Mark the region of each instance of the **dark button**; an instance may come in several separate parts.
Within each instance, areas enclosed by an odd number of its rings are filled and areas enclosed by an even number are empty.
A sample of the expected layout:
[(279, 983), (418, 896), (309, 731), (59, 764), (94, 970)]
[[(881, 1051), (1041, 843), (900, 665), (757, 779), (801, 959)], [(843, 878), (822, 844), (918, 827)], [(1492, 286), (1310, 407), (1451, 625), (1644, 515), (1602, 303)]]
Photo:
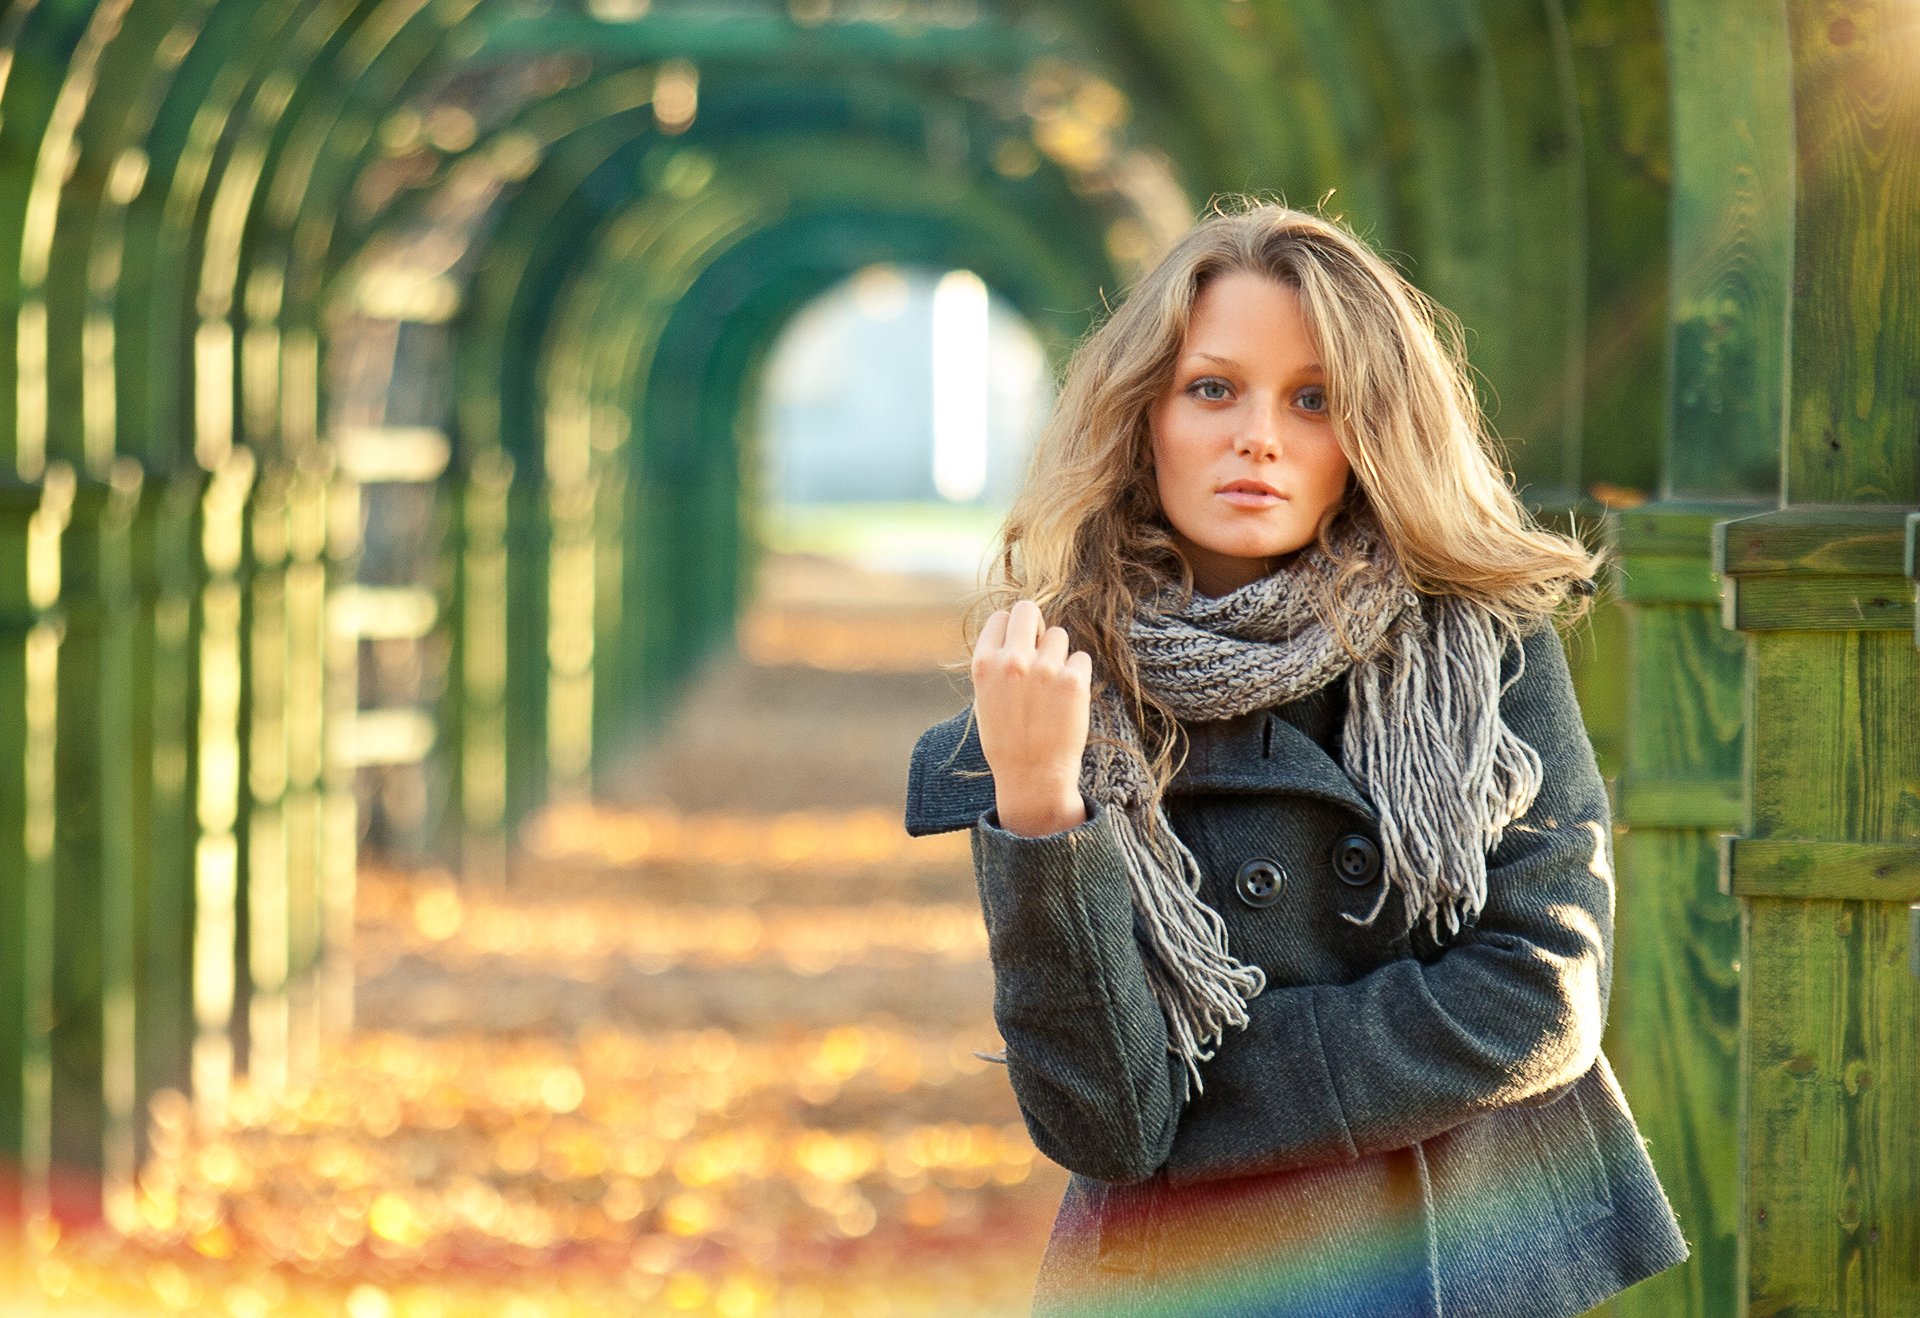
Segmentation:
[(1285, 883), (1285, 872), (1277, 862), (1264, 857), (1255, 857), (1242, 865), (1236, 874), (1235, 887), (1240, 900), (1251, 907), (1264, 908), (1279, 900)]
[(1342, 881), (1357, 886), (1369, 885), (1378, 875), (1381, 868), (1381, 858), (1378, 846), (1372, 839), (1362, 834), (1352, 834), (1342, 838), (1335, 844), (1332, 854), (1332, 867)]

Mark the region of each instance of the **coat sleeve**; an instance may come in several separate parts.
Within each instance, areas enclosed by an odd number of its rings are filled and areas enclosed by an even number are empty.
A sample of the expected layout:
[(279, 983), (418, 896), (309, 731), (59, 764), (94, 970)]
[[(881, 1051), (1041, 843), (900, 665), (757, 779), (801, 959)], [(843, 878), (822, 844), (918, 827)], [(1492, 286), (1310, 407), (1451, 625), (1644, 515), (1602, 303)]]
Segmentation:
[(1541, 756), (1544, 782), (1532, 807), (1509, 827), (1488, 862), (1488, 900), (1475, 925), (1433, 959), (1402, 958), (1348, 984), (1269, 987), (1248, 1003), (1249, 1024), (1228, 1034), (1202, 1069), (1205, 1091), (1183, 1106), (1185, 1068), (1167, 1049), (1166, 1025), (1148, 986), (1119, 854), (1102, 810), (1074, 829), (1037, 839), (1008, 834), (986, 810), (974, 825), (974, 855), (995, 974), (995, 1015), (1005, 1041), (1011, 1082), (1038, 1149), (1067, 1168), (1108, 1181), (1141, 1180), (1162, 1168), (1173, 1185), (1352, 1159), (1418, 1142), (1507, 1103), (1549, 1101), (1582, 1075), (1598, 1056), (1608, 997), (1614, 901), (1609, 807), (1556, 631), (1543, 626), (1522, 641), (1523, 671), (1502, 696), (1502, 715)]

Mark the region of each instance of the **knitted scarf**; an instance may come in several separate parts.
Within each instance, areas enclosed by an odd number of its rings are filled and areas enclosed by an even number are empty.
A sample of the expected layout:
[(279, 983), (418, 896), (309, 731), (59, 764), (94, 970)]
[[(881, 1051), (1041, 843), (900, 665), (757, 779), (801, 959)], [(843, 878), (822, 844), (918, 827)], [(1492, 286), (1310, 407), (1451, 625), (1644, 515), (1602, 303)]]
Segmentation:
[[(1486, 855), (1532, 803), (1542, 780), (1540, 757), (1501, 721), (1499, 667), (1506, 639), (1487, 610), (1457, 595), (1416, 595), (1369, 517), (1345, 516), (1331, 533), (1337, 560), (1363, 555), (1373, 565), (1341, 588), (1341, 619), (1350, 642), (1366, 662), (1355, 666), (1311, 605), (1317, 589), (1331, 582), (1340, 564), (1310, 543), (1289, 566), (1220, 597), (1194, 596), (1181, 608), (1171, 587), (1137, 607), (1130, 636), (1142, 684), (1184, 723), (1219, 720), (1305, 697), (1351, 671), (1340, 757), (1347, 776), (1377, 810), (1384, 880), (1375, 909), (1355, 924), (1370, 925), (1398, 889), (1412, 922), (1424, 921), (1437, 940), (1442, 922), (1451, 934), (1479, 912), (1486, 898)], [(1201, 872), (1193, 855), (1172, 831), (1162, 802), (1155, 798), (1138, 730), (1110, 683), (1094, 701), (1080, 785), (1085, 796), (1110, 808), (1126, 861), (1132, 895), (1155, 954), (1145, 959), (1148, 979), (1168, 1021), (1169, 1049), (1185, 1059), (1194, 1096), (1202, 1086), (1198, 1063), (1215, 1055), (1203, 1045), (1248, 1022), (1245, 1003), (1265, 987), (1264, 972), (1230, 954), (1222, 918), (1200, 898)]]

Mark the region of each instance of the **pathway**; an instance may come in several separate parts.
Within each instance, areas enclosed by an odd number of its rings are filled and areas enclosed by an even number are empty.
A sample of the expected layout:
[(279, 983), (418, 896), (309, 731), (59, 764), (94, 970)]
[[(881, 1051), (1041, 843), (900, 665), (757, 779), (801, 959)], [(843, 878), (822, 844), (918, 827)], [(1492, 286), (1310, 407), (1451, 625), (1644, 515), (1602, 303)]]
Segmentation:
[(27, 1260), (29, 1289), (57, 1313), (342, 1314), (355, 1318), (558, 1318), (566, 1314), (1019, 1315), (1066, 1175), (1033, 1151), (1001, 1068), (972, 1055), (1000, 1047), (990, 1014), (992, 984), (964, 833), (909, 840), (900, 825), (906, 759), (917, 732), (960, 707), (959, 682), (935, 666), (961, 650), (952, 587), (792, 557), (768, 562), (761, 601), (743, 622), (741, 653), (709, 667), (652, 753), (616, 777), (606, 801), (553, 808), (529, 830), (510, 887), (476, 892), (439, 873), (364, 871), (359, 904), (357, 1026), (307, 1094), (273, 1102), (240, 1090), (225, 1130), (195, 1133), (182, 1102), (157, 1104), (135, 1241), (69, 1240)]

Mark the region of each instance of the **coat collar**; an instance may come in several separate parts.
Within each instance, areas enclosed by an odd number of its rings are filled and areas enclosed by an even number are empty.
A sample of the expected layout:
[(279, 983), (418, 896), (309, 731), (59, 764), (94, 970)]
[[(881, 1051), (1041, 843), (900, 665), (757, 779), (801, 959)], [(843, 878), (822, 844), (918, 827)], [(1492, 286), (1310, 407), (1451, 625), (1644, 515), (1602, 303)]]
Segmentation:
[[(1212, 793), (1273, 793), (1306, 796), (1346, 808), (1373, 823), (1377, 812), (1347, 775), (1332, 750), (1345, 706), (1345, 679), (1296, 701), (1223, 720), (1189, 725), (1189, 755), (1169, 787), (1169, 795)], [(994, 803), (993, 783), (971, 721), (971, 706), (923, 733), (910, 760), (905, 828), (915, 836), (971, 827)]]

